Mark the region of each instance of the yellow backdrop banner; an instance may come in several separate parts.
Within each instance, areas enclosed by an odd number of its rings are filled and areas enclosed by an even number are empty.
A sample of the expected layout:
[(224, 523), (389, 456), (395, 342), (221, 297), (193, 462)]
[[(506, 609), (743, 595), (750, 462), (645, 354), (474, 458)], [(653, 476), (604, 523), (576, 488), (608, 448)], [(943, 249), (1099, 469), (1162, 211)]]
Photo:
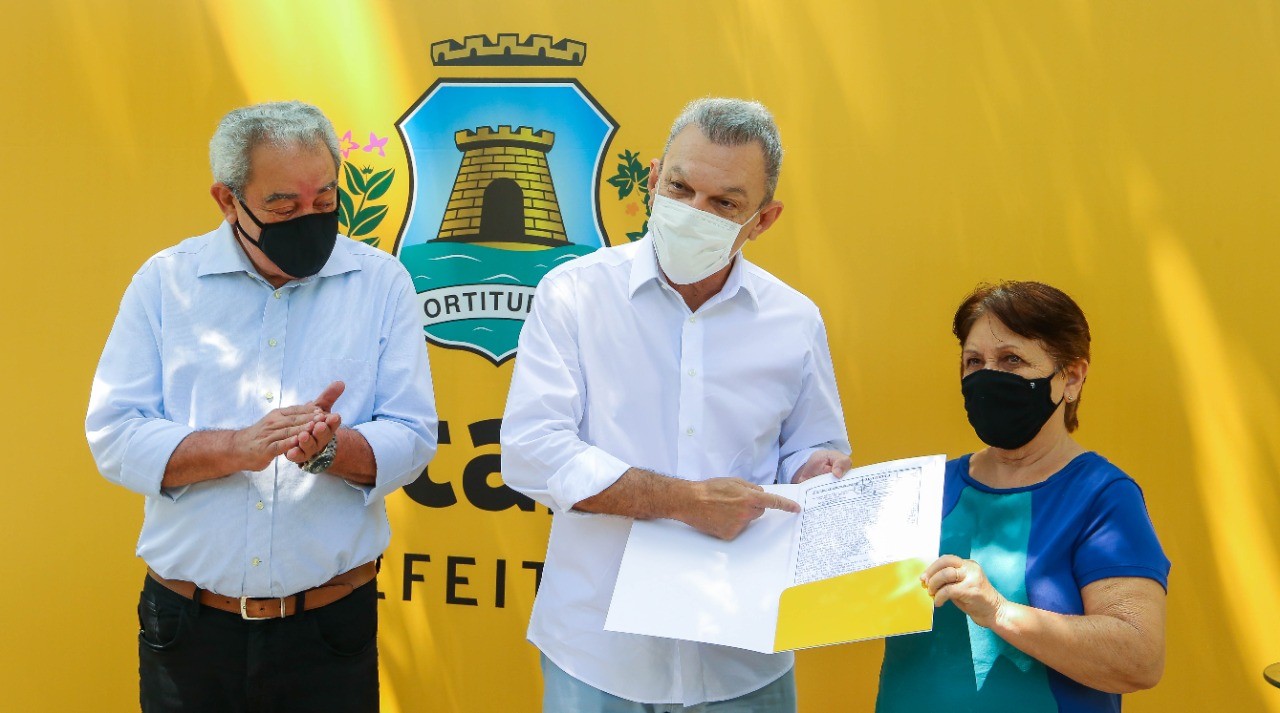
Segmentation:
[[(207, 139), (227, 109), (264, 100), (301, 99), (324, 108), (342, 136), (343, 231), (399, 256), (416, 279), (442, 419), (440, 452), (417, 483), (387, 500), (394, 535), (379, 582), (385, 711), (537, 711), (541, 693), (536, 655), (523, 636), (542, 566), (550, 514), (501, 484), (498, 432), (519, 328), (539, 277), (555, 263), (642, 235), (647, 213), (646, 166), (662, 149), (668, 124), (689, 99), (712, 94), (758, 98), (775, 112), (787, 151), (778, 196), (787, 206), (779, 224), (749, 250), (751, 259), (813, 298), (825, 315), (857, 465), (924, 453), (963, 454), (979, 446), (964, 418), (949, 316), (978, 281), (1033, 278), (1064, 288), (1087, 310), (1096, 340), (1079, 438), (1137, 478), (1171, 560), (1167, 673), (1157, 689), (1127, 697), (1126, 710), (1280, 710), (1280, 691), (1267, 687), (1260, 671), (1279, 658), (1280, 552), (1280, 335), (1271, 309), (1279, 303), (1280, 9), (1274, 2), (1049, 1), (1032, 3), (840, 0), (594, 3), (545, 0), (319, 2), (18, 1), (2, 2), (8, 34), (0, 50), (7, 259), (3, 262), (4, 320), (10, 494), (0, 512), (10, 532), (11, 579), (0, 591), (6, 707), (20, 711), (129, 710), (136, 706), (135, 602), (144, 566), (130, 555), (142, 517), (139, 498), (97, 477), (81, 428), (92, 374), (125, 284), (146, 257), (221, 220), (208, 194)], [(797, 659), (802, 711), (868, 710), (874, 700), (882, 644), (871, 642), (802, 652)]]

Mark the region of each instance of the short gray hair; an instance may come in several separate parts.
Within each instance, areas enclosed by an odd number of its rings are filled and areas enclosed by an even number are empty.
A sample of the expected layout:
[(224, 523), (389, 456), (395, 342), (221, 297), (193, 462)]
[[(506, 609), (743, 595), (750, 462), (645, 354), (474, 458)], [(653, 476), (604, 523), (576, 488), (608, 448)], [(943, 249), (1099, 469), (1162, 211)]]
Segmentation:
[(210, 142), (210, 160), (214, 181), (228, 186), (237, 198), (243, 199), (243, 191), (250, 178), (250, 153), (258, 145), (267, 143), (282, 147), (299, 146), (325, 146), (332, 156), (337, 169), (340, 165), (339, 142), (332, 124), (317, 107), (298, 101), (287, 101), (256, 104), (232, 110), (220, 122)]
[(664, 159), (674, 138), (684, 129), (691, 125), (697, 126), (713, 144), (735, 146), (757, 141), (762, 149), (765, 162), (765, 204), (772, 199), (778, 183), (783, 156), (783, 151), (779, 134), (774, 118), (765, 106), (755, 101), (731, 98), (705, 97), (690, 102), (673, 123), (663, 154)]

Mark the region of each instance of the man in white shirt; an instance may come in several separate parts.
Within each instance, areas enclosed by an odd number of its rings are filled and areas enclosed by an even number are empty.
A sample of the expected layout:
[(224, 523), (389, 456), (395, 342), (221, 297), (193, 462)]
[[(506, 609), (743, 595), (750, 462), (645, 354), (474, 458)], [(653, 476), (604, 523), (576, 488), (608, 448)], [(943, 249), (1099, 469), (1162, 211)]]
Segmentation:
[(542, 652), (545, 711), (795, 711), (793, 654), (766, 655), (720, 646), (604, 631), (604, 622), (632, 519), (672, 518), (718, 538), (732, 539), (768, 508), (796, 511), (797, 504), (762, 491), (761, 483), (797, 482), (831, 470), (841, 475), (850, 465), (849, 448), (822, 318), (813, 302), (740, 256), (741, 247), (773, 226), (784, 206), (773, 198), (783, 156), (776, 125), (759, 103), (730, 99), (702, 99), (690, 104), (673, 125), (662, 160), (653, 160), (648, 183), (653, 200), (648, 236), (627, 246), (600, 250), (552, 270), (540, 283), (534, 308), (523, 328), (502, 430), (503, 477), (506, 483), (555, 511), (543, 577), (529, 628), (529, 638)]
[(429, 368), (412, 281), (398, 261), (381, 251), (337, 235), (339, 147), (332, 125), (318, 109), (295, 101), (242, 107), (225, 116), (211, 140), (212, 194), (225, 220), (216, 230), (159, 252), (140, 268), (126, 291), (95, 376), (86, 423), (89, 444), (103, 476), (147, 497), (137, 553), (149, 565), (138, 607), (141, 704), (143, 711), (315, 710), (360, 712), (378, 710), (376, 561), (390, 540), (383, 497), (418, 477), (435, 452), (437, 423)]

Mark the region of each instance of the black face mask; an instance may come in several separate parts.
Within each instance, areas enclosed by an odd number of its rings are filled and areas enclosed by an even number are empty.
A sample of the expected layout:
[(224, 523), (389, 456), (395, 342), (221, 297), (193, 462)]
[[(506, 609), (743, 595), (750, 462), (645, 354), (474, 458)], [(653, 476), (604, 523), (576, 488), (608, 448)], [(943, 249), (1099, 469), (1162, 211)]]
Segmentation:
[(328, 260), (336, 243), (338, 227), (338, 215), (336, 210), (328, 213), (312, 213), (281, 222), (262, 224), (241, 199), (240, 204), (251, 219), (260, 229), (260, 237), (255, 241), (236, 221), (235, 226), (244, 238), (255, 245), (281, 270), (288, 275), (297, 278), (306, 278), (318, 273)]
[(1052, 401), (1050, 384), (1057, 372), (1046, 377), (1035, 379), (1028, 379), (1013, 373), (990, 369), (982, 369), (972, 373), (962, 379), (962, 392), (969, 421), (980, 439), (989, 446), (1009, 450), (1023, 447), (1036, 436), (1060, 404)]

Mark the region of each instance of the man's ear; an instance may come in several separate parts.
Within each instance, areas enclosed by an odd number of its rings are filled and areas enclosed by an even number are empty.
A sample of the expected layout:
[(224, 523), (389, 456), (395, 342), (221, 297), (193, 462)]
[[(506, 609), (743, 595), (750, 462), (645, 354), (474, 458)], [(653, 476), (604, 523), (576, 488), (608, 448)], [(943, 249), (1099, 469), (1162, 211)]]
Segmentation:
[(222, 183), (216, 183), (211, 186), (210, 192), (213, 198), (218, 205), (219, 209), (223, 214), (227, 222), (232, 224), (237, 221), (236, 204), (236, 199), (231, 189)]
[(748, 237), (749, 241), (757, 238), (774, 224), (780, 216), (785, 205), (780, 201), (776, 200), (772, 200), (761, 209), (757, 225), (753, 228)]
[(648, 179), (648, 191), (650, 196), (654, 196), (661, 170), (661, 159), (656, 158), (651, 160), (650, 165), (650, 169)]

